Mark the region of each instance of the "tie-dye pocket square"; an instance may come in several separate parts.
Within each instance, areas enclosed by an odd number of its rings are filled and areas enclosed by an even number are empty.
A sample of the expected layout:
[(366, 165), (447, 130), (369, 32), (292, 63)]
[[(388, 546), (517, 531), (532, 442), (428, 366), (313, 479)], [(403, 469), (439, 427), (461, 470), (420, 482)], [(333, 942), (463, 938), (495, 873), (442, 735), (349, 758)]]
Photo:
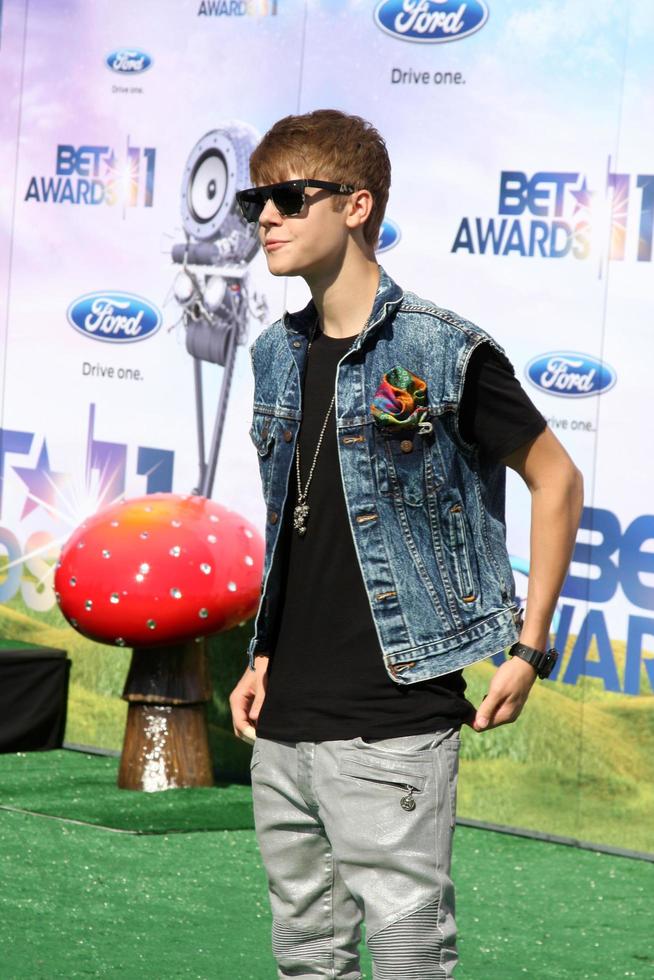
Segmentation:
[(432, 426), (426, 422), (428, 410), (427, 397), (427, 386), (424, 380), (401, 366), (397, 366), (384, 375), (371, 404), (371, 413), (376, 422), (386, 430), (396, 430), (420, 426), (421, 430)]

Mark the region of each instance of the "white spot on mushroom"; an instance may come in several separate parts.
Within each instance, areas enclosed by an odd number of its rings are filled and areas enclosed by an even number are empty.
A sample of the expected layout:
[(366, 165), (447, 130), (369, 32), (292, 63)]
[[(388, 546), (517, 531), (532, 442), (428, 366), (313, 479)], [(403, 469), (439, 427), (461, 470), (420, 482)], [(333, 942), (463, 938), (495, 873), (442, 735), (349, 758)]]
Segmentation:
[(253, 538), (253, 532), (248, 528), (244, 528), (243, 530), (246, 537), (251, 538)]
[(149, 535), (149, 532), (145, 531), (141, 531), (143, 532), (140, 532), (140, 538), (146, 540), (144, 539), (148, 539)]
[(235, 582), (231, 581), (227, 583), (227, 587), (228, 591), (233, 592), (237, 591), (237, 586)]
[(214, 534), (210, 534), (206, 536), (209, 543), (214, 544), (217, 542), (217, 538)]
[(146, 624), (148, 629), (153, 630), (156, 628), (156, 621), (153, 619), (148, 619)]
[(212, 523), (216, 523), (219, 522), (219, 518), (217, 515), (211, 514), (210, 516), (209, 514), (209, 519)]
[(77, 581), (75, 577), (74, 576), (70, 578), (69, 583), (71, 587), (75, 587), (77, 583)]
[(102, 558), (107, 559), (111, 557), (111, 554), (109, 550), (103, 548), (102, 553)]
[(87, 599), (85, 602), (85, 608), (86, 612), (91, 610), (93, 605), (93, 601), (91, 599)]
[(200, 618), (206, 619), (208, 617), (209, 613), (207, 609), (203, 607), (203, 608), (200, 609), (198, 614)]
[(172, 520), (171, 521), (171, 525), (176, 528), (178, 528), (182, 526), (182, 522), (174, 519)]
[(170, 593), (171, 597), (175, 599), (179, 599), (182, 598), (182, 593), (180, 589), (175, 587), (174, 587), (170, 589)]
[(116, 637), (114, 641), (115, 645), (120, 646), (118, 647), (122, 647), (126, 646), (124, 638), (120, 637)]
[(110, 526), (113, 527), (118, 527), (119, 525), (119, 521), (117, 520), (113, 520), (110, 522)]
[(169, 554), (174, 557), (179, 557), (181, 553), (181, 547), (178, 545), (171, 547), (169, 551)]
[(150, 565), (147, 563), (142, 563), (139, 567), (139, 572), (145, 575), (146, 574), (150, 571)]
[(207, 563), (201, 563), (199, 567), (200, 567), (201, 572), (206, 575), (209, 575), (212, 569), (211, 565)]
[(251, 555), (247, 555), (244, 557), (244, 561), (246, 565), (251, 566), (254, 564), (254, 560)]
[(110, 598), (110, 602), (113, 604), (118, 604), (120, 599), (119, 595), (119, 593), (115, 593), (115, 592), (111, 594)]

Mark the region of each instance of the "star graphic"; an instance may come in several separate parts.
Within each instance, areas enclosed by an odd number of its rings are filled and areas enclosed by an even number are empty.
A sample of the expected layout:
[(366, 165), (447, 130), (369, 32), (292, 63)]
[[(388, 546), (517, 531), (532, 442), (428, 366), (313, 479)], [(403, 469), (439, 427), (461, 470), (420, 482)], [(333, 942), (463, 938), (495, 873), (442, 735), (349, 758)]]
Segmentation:
[(592, 199), (595, 193), (588, 190), (586, 177), (584, 176), (583, 182), (579, 190), (574, 190), (570, 192), (577, 202), (573, 214), (585, 208), (588, 209), (591, 207)]
[(112, 149), (101, 158), (104, 165), (104, 172), (103, 176), (104, 180), (111, 179), (115, 172), (116, 168), (116, 158), (114, 150)]
[(35, 468), (12, 467), (29, 490), (23, 509), (21, 520), (23, 519), (39, 506), (43, 507), (51, 515), (56, 514), (58, 498), (62, 497), (62, 492), (70, 483), (69, 474), (57, 473), (51, 470), (49, 460), (45, 438)]

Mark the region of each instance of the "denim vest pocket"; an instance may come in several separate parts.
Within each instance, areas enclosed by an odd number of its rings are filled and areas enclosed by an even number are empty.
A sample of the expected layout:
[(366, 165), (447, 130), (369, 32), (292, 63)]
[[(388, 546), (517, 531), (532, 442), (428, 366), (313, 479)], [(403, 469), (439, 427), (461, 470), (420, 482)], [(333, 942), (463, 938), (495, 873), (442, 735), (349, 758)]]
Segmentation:
[(249, 433), (253, 443), (257, 451), (264, 498), (268, 501), (272, 472), (274, 451), (276, 422), (273, 417), (265, 413), (255, 411), (252, 424)]
[(375, 449), (379, 487), (382, 494), (393, 496), (400, 495), (407, 504), (418, 507), (422, 505), (426, 491), (425, 460), (425, 437), (420, 434), (417, 428), (406, 429), (398, 432), (381, 428), (375, 425)]
[(472, 535), (468, 518), (459, 495), (455, 490), (443, 495), (442, 504), (445, 510), (444, 525), (445, 537), (453, 568), (458, 597), (463, 603), (472, 603), (479, 598), (479, 591), (477, 569), (474, 553)]

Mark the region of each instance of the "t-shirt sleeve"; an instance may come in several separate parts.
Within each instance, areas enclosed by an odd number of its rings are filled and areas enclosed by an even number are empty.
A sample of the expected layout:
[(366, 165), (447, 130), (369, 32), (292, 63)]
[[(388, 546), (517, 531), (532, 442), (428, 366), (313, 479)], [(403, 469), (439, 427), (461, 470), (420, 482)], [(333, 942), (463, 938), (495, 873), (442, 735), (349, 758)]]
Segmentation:
[(546, 420), (534, 405), (513, 372), (509, 363), (489, 343), (482, 343), (472, 354), (465, 376), (463, 393), (459, 409), (459, 430), (465, 441), (477, 445), (482, 454), (495, 461), (502, 459), (541, 433), (546, 427)]

